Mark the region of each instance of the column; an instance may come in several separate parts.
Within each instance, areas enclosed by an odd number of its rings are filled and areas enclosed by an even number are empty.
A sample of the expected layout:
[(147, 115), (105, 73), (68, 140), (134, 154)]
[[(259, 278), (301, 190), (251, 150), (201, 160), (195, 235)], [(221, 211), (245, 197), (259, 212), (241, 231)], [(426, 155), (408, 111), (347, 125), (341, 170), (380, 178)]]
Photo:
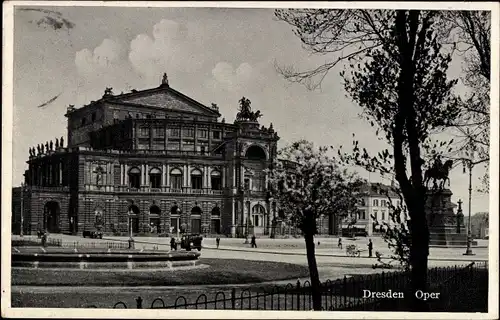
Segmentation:
[(124, 183), (124, 165), (122, 164), (120, 164), (120, 185), (123, 185)]
[(145, 164), (145, 185), (149, 186), (150, 182), (149, 184), (149, 165), (147, 164)]
[(170, 167), (168, 163), (166, 166), (165, 174), (166, 178), (166, 183), (167, 187), (170, 187)]
[(186, 176), (187, 178), (187, 186), (190, 187), (191, 187), (190, 174), (191, 169), (189, 163), (187, 166)]
[(211, 180), (211, 167), (206, 167), (207, 184), (207, 187), (210, 189), (212, 189)]
[(187, 187), (187, 165), (183, 165), (183, 187)]
[(62, 164), (63, 163), (59, 162), (59, 185), (62, 185), (62, 181), (63, 179), (62, 180), (63, 175), (62, 168)]
[(128, 185), (128, 165), (126, 164), (124, 164), (124, 173), (123, 171), (124, 177), (124, 185)]
[(145, 185), (145, 165), (143, 164), (141, 164), (141, 186)]
[(232, 188), (236, 188), (237, 187), (236, 184), (236, 167), (233, 162), (233, 179)]
[(162, 164), (162, 172), (161, 185), (162, 187), (166, 185), (166, 165), (164, 164)]
[(226, 172), (227, 168), (224, 166), (221, 171), (221, 185), (223, 190), (226, 186)]
[(203, 168), (203, 188), (209, 188), (209, 181), (208, 177), (209, 173), (209, 169), (208, 166), (205, 165)]

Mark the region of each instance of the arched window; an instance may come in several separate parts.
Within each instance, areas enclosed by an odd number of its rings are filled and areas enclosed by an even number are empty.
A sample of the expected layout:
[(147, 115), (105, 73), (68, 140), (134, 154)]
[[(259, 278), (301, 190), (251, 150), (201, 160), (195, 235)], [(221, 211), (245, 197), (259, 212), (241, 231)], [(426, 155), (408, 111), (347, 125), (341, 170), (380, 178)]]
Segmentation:
[(149, 173), (150, 183), (151, 188), (160, 188), (161, 186), (161, 170), (158, 168), (152, 168)]
[(220, 208), (217, 206), (213, 208), (211, 212), (211, 215), (214, 216), (220, 216), (221, 214)]
[(221, 190), (222, 188), (222, 183), (221, 174), (219, 171), (215, 170), (211, 172), (211, 186), (212, 190)]
[(252, 221), (254, 226), (256, 227), (263, 226), (263, 220), (265, 212), (265, 210), (263, 206), (259, 204), (256, 204), (252, 209)]
[(253, 145), (248, 148), (245, 154), (245, 157), (251, 160), (266, 160), (267, 157), (265, 152), (262, 148), (262, 147), (255, 145)]
[(177, 168), (173, 169), (172, 169), (170, 173), (170, 187), (173, 189), (179, 190), (182, 189), (183, 179), (183, 174), (181, 170)]
[(191, 171), (191, 188), (194, 189), (202, 189), (203, 187), (203, 179), (201, 170), (195, 169)]
[(196, 207), (193, 207), (191, 211), (191, 215), (201, 215), (202, 211), (200, 207), (198, 206), (194, 206)]
[(141, 171), (139, 168), (135, 167), (130, 169), (128, 174), (129, 176), (129, 187), (138, 189), (140, 188), (141, 178)]

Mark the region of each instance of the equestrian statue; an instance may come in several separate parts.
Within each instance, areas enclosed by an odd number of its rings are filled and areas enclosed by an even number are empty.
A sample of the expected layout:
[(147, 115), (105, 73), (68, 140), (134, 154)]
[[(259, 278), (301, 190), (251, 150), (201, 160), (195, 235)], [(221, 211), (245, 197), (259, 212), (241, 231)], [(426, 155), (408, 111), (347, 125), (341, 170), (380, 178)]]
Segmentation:
[(425, 171), (424, 178), (424, 184), (427, 188), (430, 180), (432, 179), (433, 181), (434, 188), (438, 188), (437, 182), (440, 181), (439, 188), (443, 189), (447, 180), (450, 187), (449, 173), (453, 165), (453, 160), (448, 160), (443, 164), (440, 158), (438, 156), (435, 160), (433, 165)]

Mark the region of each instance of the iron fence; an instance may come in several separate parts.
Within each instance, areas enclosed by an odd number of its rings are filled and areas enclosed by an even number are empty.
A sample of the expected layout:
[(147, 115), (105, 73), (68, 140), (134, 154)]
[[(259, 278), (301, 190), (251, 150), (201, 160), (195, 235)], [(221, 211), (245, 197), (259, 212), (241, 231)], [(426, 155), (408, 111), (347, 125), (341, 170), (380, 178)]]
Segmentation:
[[(45, 246), (52, 247), (72, 248), (77, 249), (129, 249), (129, 246), (127, 242), (107, 241), (92, 242), (66, 241), (61, 240), (63, 239), (53, 238), (48, 237)], [(32, 238), (26, 238), (24, 239), (16, 239), (11, 241), (11, 247), (34, 246), (44, 246), (42, 239)]]
[[(259, 285), (239, 290), (233, 288), (228, 291), (217, 291), (210, 298), (208, 294), (202, 294), (194, 299), (184, 296), (178, 296), (172, 304), (167, 304), (163, 298), (155, 298), (148, 307), (152, 309), (199, 309), (222, 310), (312, 310), (313, 306), (311, 286), (310, 281), (298, 282), (294, 284), (290, 283), (286, 285)], [(320, 288), (322, 310), (369, 311), (407, 311), (406, 299), (385, 299), (366, 297), (365, 292), (389, 292), (402, 292), (405, 296), (409, 293), (410, 274), (406, 272), (383, 272), (379, 274), (353, 276), (321, 283)], [(487, 286), (487, 263), (472, 263), (464, 267), (441, 267), (429, 269), (428, 275), (429, 285), (429, 290), (440, 293), (441, 298), (429, 302), (431, 311), (444, 312), (458, 312), (462, 310), (471, 311), (465, 307), (476, 304), (475, 310), (486, 312), (486, 307), (480, 303), (487, 300), (488, 293)], [(144, 300), (138, 296), (134, 308), (143, 309)], [(127, 304), (121, 301), (114, 304), (113, 308), (128, 308)], [(475, 292), (474, 298), (464, 292)]]

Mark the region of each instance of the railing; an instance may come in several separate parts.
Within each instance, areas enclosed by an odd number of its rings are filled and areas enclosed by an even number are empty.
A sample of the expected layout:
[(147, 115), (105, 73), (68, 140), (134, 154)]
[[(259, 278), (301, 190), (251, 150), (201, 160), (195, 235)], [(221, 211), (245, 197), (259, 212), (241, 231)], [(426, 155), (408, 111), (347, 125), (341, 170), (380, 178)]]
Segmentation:
[[(284, 286), (270, 285), (263, 284), (255, 288), (246, 288), (238, 291), (234, 287), (229, 291), (216, 291), (211, 298), (206, 294), (202, 294), (195, 298), (190, 299), (184, 296), (177, 297), (173, 304), (168, 304), (161, 298), (154, 299), (148, 307), (152, 309), (165, 309), (262, 310), (312, 310), (313, 306), (310, 281), (302, 282), (298, 281), (294, 284), (290, 283)], [(409, 291), (410, 274), (405, 272), (394, 272), (371, 275), (363, 275), (347, 277), (333, 281), (328, 280), (320, 285), (321, 301), (322, 310), (379, 311), (410, 311), (405, 303), (406, 299), (384, 299), (368, 297), (364, 297), (365, 289), (374, 292), (400, 292), (406, 295), (412, 295)], [(488, 268), (486, 263), (482, 264), (472, 263), (464, 267), (433, 268), (428, 270), (429, 288), (436, 292), (440, 292), (440, 299), (429, 301), (430, 311), (449, 312), (457, 312), (474, 303), (481, 305), (475, 309), (486, 313), (487, 306), (483, 302), (488, 300), (487, 280)], [(143, 308), (144, 300), (140, 296), (136, 300), (136, 308)], [(127, 308), (126, 304), (121, 301), (114, 304), (113, 308)], [(463, 292), (472, 290), (480, 295), (472, 297)]]
[(44, 186), (30, 185), (29, 188), (30, 190), (35, 191), (39, 191), (58, 192), (69, 192), (69, 187), (67, 186)]
[[(116, 186), (112, 187), (111, 191), (118, 192), (135, 192), (142, 193), (146, 192), (155, 193), (165, 193), (186, 194), (209, 195), (224, 195), (224, 190), (218, 190), (206, 188), (200, 189), (196, 189), (185, 187), (178, 189), (176, 189), (169, 187), (154, 188), (148, 187), (135, 188), (131, 188), (127, 186)], [(86, 184), (85, 186), (86, 191), (91, 189)], [(101, 191), (104, 191), (108, 189), (102, 188)], [(96, 188), (92, 188), (96, 190)]]

